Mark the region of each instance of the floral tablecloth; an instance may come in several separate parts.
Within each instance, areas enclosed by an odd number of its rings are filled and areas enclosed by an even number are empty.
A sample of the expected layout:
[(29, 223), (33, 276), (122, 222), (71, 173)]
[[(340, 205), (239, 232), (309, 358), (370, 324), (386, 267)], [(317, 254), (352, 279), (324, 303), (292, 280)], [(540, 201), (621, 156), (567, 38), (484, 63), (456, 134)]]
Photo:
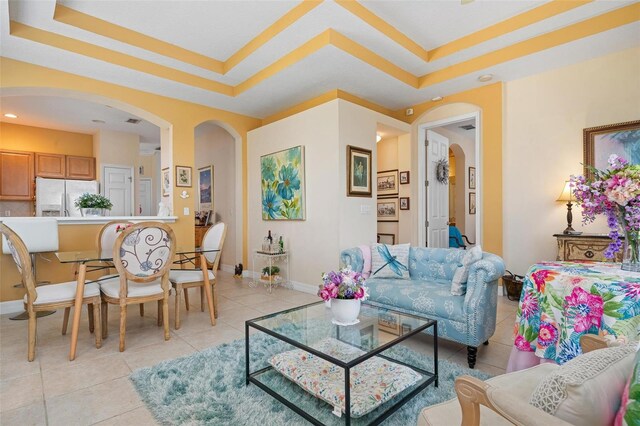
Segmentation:
[(640, 328), (640, 274), (621, 270), (619, 264), (595, 262), (543, 262), (532, 266), (526, 274), (516, 315), (514, 348), (509, 361), (508, 371), (518, 370), (546, 361), (562, 364), (582, 353), (579, 341), (581, 335), (589, 333), (619, 338), (624, 335), (627, 340), (637, 340)]

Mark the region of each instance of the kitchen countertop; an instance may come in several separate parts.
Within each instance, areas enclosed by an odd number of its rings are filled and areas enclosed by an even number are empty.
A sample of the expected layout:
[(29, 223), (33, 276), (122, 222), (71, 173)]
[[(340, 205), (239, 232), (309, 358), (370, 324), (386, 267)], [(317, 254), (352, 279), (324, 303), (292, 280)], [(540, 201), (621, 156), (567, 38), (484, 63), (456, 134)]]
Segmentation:
[[(167, 223), (175, 223), (178, 218), (177, 216), (166, 216), (162, 217), (158, 216), (105, 216), (101, 217), (52, 217), (57, 220), (59, 225), (78, 225), (84, 224), (89, 225), (100, 224), (104, 224), (109, 222), (118, 220), (135, 222), (148, 221), (157, 221)], [(0, 222), (7, 219), (38, 219), (38, 217), (17, 217), (0, 217)]]

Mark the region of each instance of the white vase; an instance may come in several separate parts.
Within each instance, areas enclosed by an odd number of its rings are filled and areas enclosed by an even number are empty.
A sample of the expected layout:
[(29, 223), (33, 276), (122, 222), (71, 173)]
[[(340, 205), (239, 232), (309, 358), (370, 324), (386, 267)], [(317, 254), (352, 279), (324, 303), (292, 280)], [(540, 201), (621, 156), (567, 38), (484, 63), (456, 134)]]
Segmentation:
[(331, 299), (324, 301), (325, 307), (330, 309), (331, 307)]
[(81, 208), (81, 213), (83, 217), (99, 217), (104, 216), (104, 209), (96, 208)]
[(331, 310), (333, 318), (333, 323), (339, 325), (351, 325), (359, 323), (358, 316), (360, 311), (361, 303), (360, 299), (332, 299), (331, 304)]

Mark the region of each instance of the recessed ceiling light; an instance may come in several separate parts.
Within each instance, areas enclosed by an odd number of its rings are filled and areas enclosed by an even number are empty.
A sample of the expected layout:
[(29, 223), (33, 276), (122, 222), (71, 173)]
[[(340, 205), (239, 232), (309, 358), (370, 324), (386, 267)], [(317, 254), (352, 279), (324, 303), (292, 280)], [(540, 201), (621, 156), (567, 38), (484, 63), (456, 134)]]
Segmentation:
[(478, 81), (483, 82), (487, 82), (493, 79), (493, 75), (491, 74), (485, 74), (478, 77)]
[(376, 136), (376, 144), (378, 141), (379, 143), (382, 138), (382, 136), (381, 135), (377, 133)]
[(15, 114), (11, 113), (7, 113), (3, 115), (5, 116), (4, 117), (10, 118), (14, 119), (19, 117)]
[(90, 121), (92, 121), (92, 122), (100, 124), (105, 124), (106, 122), (104, 120), (94, 119)]
[(441, 96), (436, 96), (431, 99), (431, 101), (436, 102), (443, 100), (443, 97)]

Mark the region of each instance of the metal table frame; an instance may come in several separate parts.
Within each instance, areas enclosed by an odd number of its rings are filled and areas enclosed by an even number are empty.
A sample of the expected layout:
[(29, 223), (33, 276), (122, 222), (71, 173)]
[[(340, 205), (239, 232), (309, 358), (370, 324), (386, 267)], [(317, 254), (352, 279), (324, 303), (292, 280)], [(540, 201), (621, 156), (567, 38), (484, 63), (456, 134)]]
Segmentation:
[[(315, 302), (313, 303), (257, 318), (245, 321), (245, 371), (246, 385), (253, 383), (289, 408), (314, 425), (323, 426), (324, 424), (282, 396), (265, 384), (258, 380), (258, 376), (273, 369), (272, 365), (253, 372), (250, 371), (250, 350), (249, 327), (254, 328), (300, 349), (304, 350), (344, 369), (345, 401), (345, 426), (351, 426), (350, 387), (350, 370), (373, 356), (378, 356), (387, 360), (413, 369), (427, 378), (423, 383), (417, 386), (400, 400), (370, 422), (369, 426), (378, 425), (390, 416), (432, 383), (438, 388), (438, 343), (437, 320), (428, 319), (428, 322), (393, 340), (372, 350), (349, 362), (343, 362), (295, 340), (255, 323), (258, 321), (297, 310), (320, 304), (325, 302)], [(422, 369), (380, 354), (388, 349), (429, 328), (432, 327), (434, 342), (434, 357), (433, 372), (429, 372)], [(414, 315), (398, 312), (403, 315), (412, 317), (422, 320), (426, 319)], [(336, 325), (338, 341), (340, 327)], [(352, 346), (357, 347), (349, 342), (345, 342)], [(388, 312), (396, 313), (389, 309)]]

